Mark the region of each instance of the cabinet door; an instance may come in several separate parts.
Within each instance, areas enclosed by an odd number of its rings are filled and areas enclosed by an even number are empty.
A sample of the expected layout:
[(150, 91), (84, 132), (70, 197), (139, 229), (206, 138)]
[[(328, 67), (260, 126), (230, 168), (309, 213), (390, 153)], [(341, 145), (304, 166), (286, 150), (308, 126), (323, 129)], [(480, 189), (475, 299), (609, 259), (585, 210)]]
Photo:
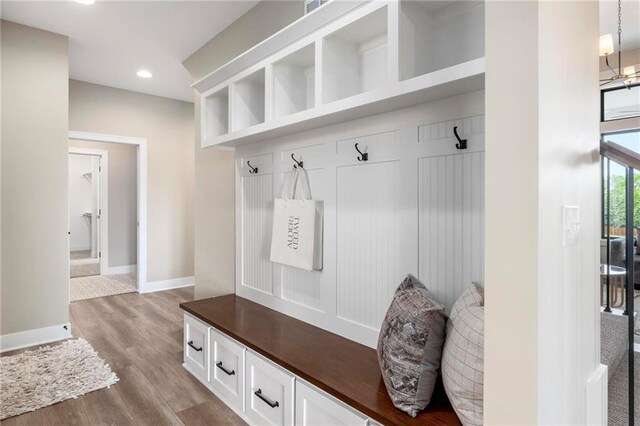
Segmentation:
[(293, 425), (294, 377), (268, 361), (248, 351), (246, 357), (246, 383), (245, 387), (246, 415), (252, 424), (263, 425)]
[(205, 383), (209, 381), (208, 371), (209, 349), (209, 331), (210, 327), (189, 314), (184, 314), (184, 363), (195, 376)]
[(244, 357), (245, 349), (241, 346), (215, 330), (211, 328), (210, 337), (211, 342), (210, 367), (210, 380), (212, 388), (227, 400), (229, 404), (233, 404), (239, 411), (244, 411), (244, 396), (243, 392), (244, 380)]
[(359, 425), (363, 426), (367, 424), (367, 419), (357, 414), (315, 388), (298, 381), (296, 384), (295, 399), (296, 409), (295, 424), (301, 426), (323, 426), (330, 425), (334, 426), (349, 425)]

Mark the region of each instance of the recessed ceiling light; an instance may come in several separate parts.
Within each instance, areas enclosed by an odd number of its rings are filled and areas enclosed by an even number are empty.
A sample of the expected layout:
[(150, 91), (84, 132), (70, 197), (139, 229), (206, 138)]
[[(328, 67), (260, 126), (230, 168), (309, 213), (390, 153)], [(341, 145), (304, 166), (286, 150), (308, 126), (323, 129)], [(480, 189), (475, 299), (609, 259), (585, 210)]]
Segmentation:
[(145, 70), (140, 70), (136, 73), (138, 77), (145, 78), (151, 78), (152, 76), (152, 75), (149, 71)]
[(86, 5), (91, 5), (95, 3), (95, 0), (74, 0), (78, 3)]

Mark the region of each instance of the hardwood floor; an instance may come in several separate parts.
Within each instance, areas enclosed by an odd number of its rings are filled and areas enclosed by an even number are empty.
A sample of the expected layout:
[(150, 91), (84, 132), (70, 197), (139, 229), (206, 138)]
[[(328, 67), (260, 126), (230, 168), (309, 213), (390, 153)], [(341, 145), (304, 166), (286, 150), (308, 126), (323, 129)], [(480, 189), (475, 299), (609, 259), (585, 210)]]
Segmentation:
[(193, 288), (143, 294), (133, 293), (74, 302), (70, 306), (70, 311), (73, 336), (85, 338), (107, 362), (121, 380), (109, 389), (102, 389), (83, 396), (2, 421), (2, 426), (25, 425), (223, 425), (245, 424), (238, 416), (211, 393), (182, 367), (182, 350), (183, 318), (179, 303), (193, 299)]

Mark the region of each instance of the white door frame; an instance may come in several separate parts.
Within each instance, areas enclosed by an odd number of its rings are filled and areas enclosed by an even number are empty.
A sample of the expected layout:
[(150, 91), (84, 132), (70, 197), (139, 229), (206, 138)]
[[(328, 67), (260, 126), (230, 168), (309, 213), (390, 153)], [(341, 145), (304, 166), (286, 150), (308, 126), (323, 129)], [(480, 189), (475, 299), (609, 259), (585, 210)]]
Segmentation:
[(99, 177), (99, 207), (101, 211), (99, 214), (99, 219), (93, 217), (93, 220), (99, 220), (99, 225), (98, 250), (102, 256), (98, 256), (100, 267), (100, 274), (104, 276), (108, 268), (108, 151), (103, 150), (75, 147), (69, 146), (69, 154), (96, 156), (100, 157), (100, 167), (105, 167)]
[(138, 149), (137, 162), (137, 207), (138, 221), (137, 244), (137, 287), (139, 293), (141, 288), (145, 288), (147, 281), (147, 248), (148, 244), (147, 233), (147, 138), (132, 137), (76, 131), (69, 131), (69, 140), (82, 140), (98, 142), (119, 143), (132, 145), (136, 145)]

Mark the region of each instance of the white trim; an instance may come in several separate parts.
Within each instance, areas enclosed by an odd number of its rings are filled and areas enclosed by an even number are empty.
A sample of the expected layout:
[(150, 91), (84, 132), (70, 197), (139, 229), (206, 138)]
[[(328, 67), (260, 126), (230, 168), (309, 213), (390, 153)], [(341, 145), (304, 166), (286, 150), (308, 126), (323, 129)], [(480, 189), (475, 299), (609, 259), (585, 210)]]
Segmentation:
[(124, 266), (106, 267), (102, 273), (102, 275), (115, 275), (119, 274), (136, 273), (137, 271), (137, 265), (122, 265)]
[(53, 342), (71, 338), (71, 324), (67, 323), (48, 327), (9, 334), (0, 336), (0, 353)]
[(123, 136), (78, 131), (69, 130), (69, 139), (84, 140), (98, 142), (104, 142), (119, 143), (139, 145), (148, 143), (146, 138), (144, 138)]
[(640, 352), (640, 343), (634, 343), (634, 352)]
[(137, 249), (137, 275), (138, 291), (147, 286), (147, 248), (148, 244), (147, 235), (147, 139), (145, 138), (103, 134), (77, 131), (69, 131), (69, 139), (83, 140), (101, 142), (121, 143), (126, 144), (137, 145), (138, 149), (137, 162), (137, 200), (138, 222)]
[(84, 251), (92, 249), (90, 244), (83, 244), (85, 245), (70, 246), (69, 249), (70, 252), (79, 251)]
[(608, 404), (608, 366), (601, 364), (593, 373), (586, 383), (586, 410), (586, 425), (606, 425), (608, 414), (607, 410)]
[(71, 146), (68, 148), (69, 154), (74, 154), (96, 156), (100, 157), (100, 168), (104, 168), (100, 173), (99, 179), (98, 202), (101, 211), (99, 220), (100, 228), (98, 234), (98, 250), (101, 255), (97, 257), (100, 265), (100, 273), (104, 275), (108, 264), (108, 255), (109, 251), (108, 236), (108, 170), (109, 166), (108, 157), (108, 151), (90, 148), (75, 147)]
[(145, 293), (168, 290), (178, 288), (189, 287), (194, 285), (194, 276), (190, 277), (186, 277), (158, 281), (148, 282), (143, 286), (139, 286), (139, 293)]

